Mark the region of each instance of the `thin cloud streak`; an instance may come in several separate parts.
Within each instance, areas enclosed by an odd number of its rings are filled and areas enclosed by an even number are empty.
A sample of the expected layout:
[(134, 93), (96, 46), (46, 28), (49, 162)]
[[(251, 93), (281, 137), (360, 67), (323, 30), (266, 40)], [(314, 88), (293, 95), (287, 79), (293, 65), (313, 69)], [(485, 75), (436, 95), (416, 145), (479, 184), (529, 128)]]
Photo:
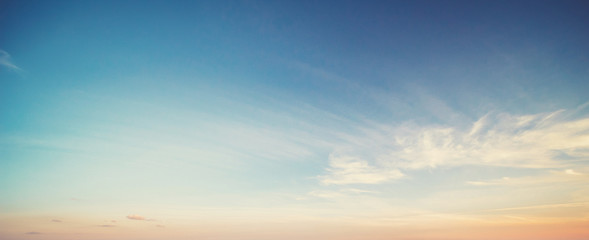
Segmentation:
[(349, 145), (342, 146), (329, 156), (329, 166), (326, 170), (327, 174), (317, 177), (324, 184), (378, 184), (401, 178), (407, 170), (431, 169), (443, 166), (454, 166), (475, 165), (523, 168), (568, 168), (566, 174), (573, 175), (577, 173), (573, 169), (576, 161), (582, 161), (589, 158), (589, 117), (569, 120), (563, 117), (564, 109), (553, 112), (530, 115), (511, 115), (506, 113), (488, 114), (470, 124), (470, 127), (452, 126), (423, 126), (407, 123), (395, 128), (383, 127), (365, 131), (366, 135), (358, 137)]
[(21, 71), (22, 69), (17, 66), (11, 61), (11, 57), (6, 51), (2, 50), (0, 50), (0, 66), (3, 66), (11, 70)]
[(534, 185), (544, 185), (550, 183), (582, 182), (589, 180), (589, 177), (584, 173), (579, 172), (572, 169), (567, 169), (558, 171), (552, 170), (548, 172), (548, 174), (537, 176), (529, 176), (513, 178), (514, 177), (504, 177), (499, 179), (495, 179), (482, 181), (467, 181), (466, 184), (474, 186), (511, 186)]
[(146, 221), (156, 221), (156, 219), (147, 218), (143, 216), (132, 214), (134, 215), (130, 215), (126, 216), (126, 218), (131, 220)]
[(355, 183), (374, 184), (381, 183), (401, 178), (403, 175), (398, 169), (383, 169), (370, 165), (367, 161), (357, 158), (345, 156), (332, 155), (330, 157), (330, 167), (328, 170), (330, 174), (326, 176), (319, 176), (320, 182), (326, 185), (335, 184), (350, 184)]
[(570, 203), (566, 203), (546, 204), (541, 205), (525, 206), (520, 207), (502, 208), (484, 210), (479, 212), (490, 212), (509, 211), (523, 210), (536, 209), (548, 209), (553, 208), (560, 209), (570, 207), (585, 207), (589, 206), (589, 202), (574, 202)]
[(128, 218), (126, 219), (135, 220), (146, 220), (146, 218), (142, 216), (138, 215), (130, 215), (126, 216)]

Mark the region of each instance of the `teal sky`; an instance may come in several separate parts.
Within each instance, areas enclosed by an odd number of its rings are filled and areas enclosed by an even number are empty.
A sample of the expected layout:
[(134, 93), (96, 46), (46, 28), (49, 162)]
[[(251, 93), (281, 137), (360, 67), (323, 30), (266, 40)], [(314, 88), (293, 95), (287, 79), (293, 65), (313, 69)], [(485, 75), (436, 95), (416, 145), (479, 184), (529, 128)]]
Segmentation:
[[(363, 239), (367, 232), (375, 233), (369, 239), (392, 236), (388, 228), (411, 226), (396, 234), (400, 239), (436, 239), (422, 230), (435, 222), (451, 222), (438, 239), (464, 239), (450, 229), (474, 225), (482, 228), (495, 224), (531, 226), (515, 231), (532, 239), (542, 239), (526, 233), (546, 225), (563, 232), (572, 232), (568, 239), (583, 239), (589, 232), (570, 230), (570, 226), (589, 226), (589, 111), (589, 4), (581, 1), (115, 1), (1, 1), (0, 12), (0, 239), (160, 239), (173, 236), (177, 239), (273, 239), (277, 234), (314, 239)], [(350, 228), (346, 234), (309, 229), (316, 225), (327, 229)], [(496, 236), (502, 239), (527, 239), (513, 235)], [(542, 234), (543, 239), (560, 239)]]

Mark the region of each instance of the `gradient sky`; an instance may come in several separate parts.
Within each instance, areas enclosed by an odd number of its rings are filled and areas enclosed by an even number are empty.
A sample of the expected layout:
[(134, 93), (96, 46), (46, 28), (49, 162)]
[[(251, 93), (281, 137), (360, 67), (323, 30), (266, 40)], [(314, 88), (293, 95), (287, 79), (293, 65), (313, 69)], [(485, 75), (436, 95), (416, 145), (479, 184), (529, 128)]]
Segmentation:
[(135, 239), (300, 240), (532, 239), (536, 240), (589, 239), (589, 3), (582, 1), (84, 1), (0, 1), (0, 238), (8, 240), (131, 240)]

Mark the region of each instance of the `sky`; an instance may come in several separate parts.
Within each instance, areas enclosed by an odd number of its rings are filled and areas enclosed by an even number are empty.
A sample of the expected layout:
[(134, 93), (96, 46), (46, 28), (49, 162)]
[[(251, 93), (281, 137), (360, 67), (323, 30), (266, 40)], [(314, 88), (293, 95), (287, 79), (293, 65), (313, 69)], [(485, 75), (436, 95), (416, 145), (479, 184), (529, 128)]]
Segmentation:
[(0, 239), (13, 240), (151, 240), (162, 239), (259, 240), (296, 239), (378, 240), (589, 239), (589, 11), (587, 1), (104, 1), (0, 1)]

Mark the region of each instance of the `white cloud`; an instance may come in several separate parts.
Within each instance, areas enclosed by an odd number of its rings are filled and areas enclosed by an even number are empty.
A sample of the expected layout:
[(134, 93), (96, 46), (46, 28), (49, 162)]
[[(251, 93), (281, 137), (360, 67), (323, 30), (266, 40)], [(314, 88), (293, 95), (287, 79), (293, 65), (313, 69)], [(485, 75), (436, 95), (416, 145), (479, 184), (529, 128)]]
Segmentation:
[(12, 63), (10, 55), (5, 51), (4, 50), (0, 50), (0, 65), (12, 70), (18, 70), (20, 71), (21, 69), (13, 63)]
[(565, 173), (571, 175), (582, 175), (581, 173), (577, 172), (572, 169), (569, 169), (565, 170)]
[(328, 170), (330, 174), (326, 176), (321, 176), (319, 177), (322, 183), (327, 185), (332, 184), (352, 184), (356, 183), (367, 184), (373, 184), (385, 182), (403, 177), (403, 175), (398, 169), (389, 169), (372, 166), (366, 161), (358, 158), (346, 156), (339, 156), (332, 154), (330, 157), (330, 167)]
[[(567, 120), (564, 109), (554, 112), (530, 115), (512, 115), (504, 113), (488, 114), (473, 122), (468, 126), (421, 126), (410, 123), (403, 124), (397, 127), (381, 126), (364, 131), (365, 135), (353, 137), (346, 145), (340, 147), (343, 151), (337, 151), (329, 157), (330, 166), (327, 170), (327, 174), (319, 178), (323, 184), (348, 184), (359, 183), (376, 184), (403, 177), (403, 170), (415, 170), (445, 166), (480, 165), (525, 168), (570, 168), (575, 166), (575, 161), (589, 161), (589, 117)], [(574, 175), (578, 172), (567, 169), (566, 174)]]

